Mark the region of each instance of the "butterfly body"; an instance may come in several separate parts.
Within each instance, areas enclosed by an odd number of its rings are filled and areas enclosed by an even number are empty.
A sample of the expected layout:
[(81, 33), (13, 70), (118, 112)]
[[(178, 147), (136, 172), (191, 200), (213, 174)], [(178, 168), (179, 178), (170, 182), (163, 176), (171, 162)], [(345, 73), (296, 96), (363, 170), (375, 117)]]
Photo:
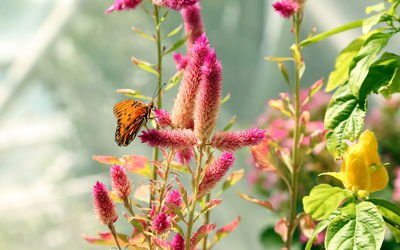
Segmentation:
[(154, 109), (154, 102), (150, 102), (149, 104), (144, 104), (135, 100), (130, 99), (119, 102), (114, 106), (113, 111), (117, 119), (117, 126), (115, 134), (115, 140), (118, 146), (128, 146), (135, 138), (137, 134), (140, 130), (142, 126), (149, 120), (151, 111)]

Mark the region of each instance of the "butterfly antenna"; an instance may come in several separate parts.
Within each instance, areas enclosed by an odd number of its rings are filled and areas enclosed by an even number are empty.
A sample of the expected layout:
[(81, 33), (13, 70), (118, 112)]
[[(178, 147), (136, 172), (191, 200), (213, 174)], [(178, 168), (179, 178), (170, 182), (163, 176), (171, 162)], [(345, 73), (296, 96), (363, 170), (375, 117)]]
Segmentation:
[(162, 84), (158, 90), (157, 92), (157, 88), (154, 94), (152, 99), (154, 100), (160, 93), (162, 90), (166, 85), (166, 83)]

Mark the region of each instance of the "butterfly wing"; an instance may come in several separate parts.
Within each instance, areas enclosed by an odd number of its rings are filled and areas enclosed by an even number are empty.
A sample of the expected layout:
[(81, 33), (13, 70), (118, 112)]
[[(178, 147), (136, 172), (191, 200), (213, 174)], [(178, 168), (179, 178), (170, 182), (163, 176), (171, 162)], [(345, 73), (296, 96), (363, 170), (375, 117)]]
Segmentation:
[(151, 110), (148, 106), (141, 103), (135, 100), (126, 100), (120, 102), (115, 105), (113, 110), (115, 115), (117, 119), (117, 126), (115, 134), (115, 139), (119, 147), (120, 146), (128, 146), (133, 139), (135, 138), (141, 127), (143, 123), (147, 122), (147, 119)]

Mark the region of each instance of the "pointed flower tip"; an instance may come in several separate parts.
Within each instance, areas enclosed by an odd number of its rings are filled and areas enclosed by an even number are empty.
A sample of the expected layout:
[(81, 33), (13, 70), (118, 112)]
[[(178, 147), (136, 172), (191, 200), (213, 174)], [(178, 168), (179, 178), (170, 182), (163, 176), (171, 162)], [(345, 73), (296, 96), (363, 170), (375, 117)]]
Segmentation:
[(300, 4), (296, 2), (289, 0), (284, 0), (276, 2), (272, 5), (275, 11), (284, 18), (289, 18), (293, 16), (297, 11), (299, 8), (300, 10)]
[(161, 6), (175, 10), (180, 10), (192, 5), (195, 4), (201, 0), (153, 0), (153, 3), (157, 5)]
[(171, 247), (172, 250), (184, 250), (185, 248), (185, 241), (183, 237), (179, 234), (177, 233), (171, 241), (170, 243)]
[(133, 9), (137, 7), (143, 0), (115, 0), (112, 6), (105, 11), (104, 13), (109, 13), (115, 11), (119, 11)]
[(93, 195), (95, 211), (99, 220), (104, 224), (107, 225), (112, 225), (118, 218), (118, 214), (117, 216), (115, 205), (109, 195), (107, 187), (102, 183), (98, 181), (97, 181), (95, 185), (93, 187)]
[(247, 146), (253, 146), (257, 145), (266, 137), (265, 130), (260, 129), (256, 127), (253, 127), (246, 130), (241, 131), (227, 132), (219, 132), (215, 133), (211, 140), (211, 146), (219, 150), (224, 151), (228, 151), (232, 152), (240, 149)]
[(151, 129), (147, 131), (143, 131), (139, 137), (142, 143), (147, 143), (151, 147), (161, 147), (177, 149), (182, 149), (192, 147), (197, 144), (197, 140), (192, 130), (187, 129), (161, 130)]
[(118, 165), (116, 165), (111, 168), (110, 172), (112, 183), (112, 185), (113, 189), (119, 198), (123, 199), (127, 199), (131, 193), (131, 183), (127, 175), (125, 170), (122, 166)]
[(188, 61), (188, 57), (178, 53), (173, 52), (173, 56), (176, 66), (176, 67), (178, 71), (181, 70), (185, 69), (187, 65)]
[(172, 123), (169, 112), (165, 110), (164, 110), (159, 109), (155, 110), (156, 121), (161, 128), (164, 128), (168, 126), (171, 126)]

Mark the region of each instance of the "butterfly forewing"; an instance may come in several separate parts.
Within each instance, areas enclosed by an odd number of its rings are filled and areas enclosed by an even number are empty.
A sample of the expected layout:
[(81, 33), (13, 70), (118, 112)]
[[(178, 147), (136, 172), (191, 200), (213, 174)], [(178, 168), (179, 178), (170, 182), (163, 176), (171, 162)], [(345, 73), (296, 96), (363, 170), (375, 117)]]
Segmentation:
[(154, 103), (152, 103), (145, 105), (135, 100), (126, 100), (117, 103), (114, 107), (113, 111), (117, 119), (117, 128), (115, 134), (115, 140), (119, 146), (125, 146), (129, 145), (131, 141), (135, 138), (141, 127), (145, 123), (146, 123), (150, 113)]

